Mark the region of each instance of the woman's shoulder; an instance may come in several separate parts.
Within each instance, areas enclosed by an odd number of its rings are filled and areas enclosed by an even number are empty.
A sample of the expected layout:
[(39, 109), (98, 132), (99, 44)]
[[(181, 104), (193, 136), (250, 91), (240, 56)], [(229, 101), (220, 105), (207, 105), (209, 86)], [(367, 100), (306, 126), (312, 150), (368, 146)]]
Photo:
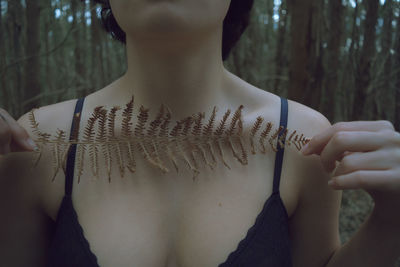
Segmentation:
[[(301, 129), (304, 134), (306, 134), (309, 136), (314, 134), (322, 128), (326, 128), (332, 124), (329, 121), (323, 114), (316, 110), (303, 104), (291, 99), (287, 98), (286, 97), (288, 104), (288, 129), (296, 129), (298, 133)], [(280, 116), (281, 98), (285, 99), (285, 97), (267, 91), (259, 88), (255, 88), (253, 95), (258, 107), (256, 112), (266, 116), (269, 114), (274, 114), (279, 120)]]
[[(38, 189), (32, 192), (37, 200), (41, 209), (47, 214), (57, 214), (49, 210), (61, 203), (64, 192), (64, 182), (62, 169), (58, 169), (56, 179), (52, 179), (56, 171), (54, 162), (55, 158), (51, 146), (46, 145), (41, 147), (40, 159), (39, 154), (31, 152), (29, 153), (17, 153), (8, 159), (13, 165), (24, 164), (29, 165), (29, 176), (21, 174), (21, 179), (29, 179), (33, 187)], [(37, 124), (37, 128), (40, 132), (50, 134), (50, 139), (55, 138), (58, 129), (63, 130), (68, 139), (73, 117), (74, 110), (77, 99), (71, 99), (65, 101), (43, 106), (29, 111), (20, 117), (17, 121), (28, 133), (33, 140), (38, 139), (33, 127), (33, 117)], [(48, 203), (54, 203), (55, 205), (48, 205)]]
[(63, 128), (65, 127), (65, 120), (72, 120), (73, 113), (75, 104), (78, 99), (71, 99), (60, 102), (43, 106), (38, 108), (34, 108), (23, 115), (18, 119), (18, 123), (22, 126), (27, 130), (31, 128), (30, 113), (33, 112), (37, 121), (41, 127), (45, 127), (52, 128), (60, 124), (64, 123)]
[[(284, 158), (283, 159), (283, 169), (282, 176), (287, 180), (293, 181), (291, 188), (295, 188), (297, 192), (296, 195), (300, 198), (304, 195), (309, 193), (309, 185), (324, 186), (320, 183), (326, 181), (317, 175), (313, 175), (316, 169), (323, 171), (319, 157), (315, 155), (307, 157), (303, 156), (299, 151), (299, 146), (294, 145), (293, 142), (288, 142), (288, 139), (293, 132), (296, 131), (296, 135), (303, 136), (309, 139), (332, 126), (330, 122), (321, 112), (291, 99), (288, 99), (288, 112), (287, 125), (288, 133), (286, 137)], [(252, 118), (254, 118), (259, 115), (274, 121), (277, 124), (281, 115), (281, 98), (285, 98), (266, 91), (260, 93), (260, 97), (266, 97), (263, 101), (270, 104), (263, 106), (256, 110)], [(328, 186), (323, 188), (329, 190)]]
[[(11, 263), (12, 259), (12, 255), (18, 255), (22, 257), (20, 262), (26, 265), (38, 266), (44, 264), (49, 242), (51, 241), (51, 231), (53, 224), (49, 217), (49, 213), (46, 208), (51, 206), (45, 203), (53, 203), (55, 208), (60, 205), (64, 192), (64, 179), (56, 180), (53, 184), (51, 181), (53, 156), (47, 151), (43, 151), (39, 160), (38, 154), (34, 152), (21, 152), (10, 153), (0, 157), (0, 193), (1, 199), (0, 210), (7, 220), (0, 221), (0, 227), (3, 231), (3, 235), (0, 244), (1, 249), (6, 248), (2, 256), (6, 256), (4, 260)], [(37, 120), (40, 124), (40, 130), (46, 132), (50, 132), (57, 127), (66, 128), (70, 127), (68, 123), (72, 116), (71, 111), (73, 108), (74, 99), (42, 107), (34, 110), (34, 114)], [(35, 140), (35, 136), (31, 126), (30, 113), (29, 111), (17, 120), (20, 125), (27, 130), (30, 136)], [(17, 236), (18, 238), (18, 244), (12, 246)], [(35, 243), (34, 247), (30, 246)], [(56, 219), (52, 216), (52, 220)]]
[[(332, 126), (331, 122), (320, 112), (297, 101), (286, 98), (288, 102), (287, 127), (289, 137), (295, 130), (297, 135), (302, 135), (308, 139), (309, 139), (322, 132)], [(300, 166), (304, 167), (304, 163), (308, 162), (307, 166), (316, 162), (317, 159), (311, 160), (307, 157), (302, 156), (298, 149), (292, 149), (294, 145), (287, 145), (285, 148), (285, 157), (289, 158), (288, 161), (293, 162)], [(267, 94), (270, 99), (273, 98), (275, 104), (271, 106), (267, 106), (260, 108), (257, 112), (262, 116), (267, 116), (273, 112), (278, 113), (274, 115), (279, 121), (280, 115), (281, 99), (282, 97), (268, 92)], [(288, 140), (288, 135), (286, 140)]]

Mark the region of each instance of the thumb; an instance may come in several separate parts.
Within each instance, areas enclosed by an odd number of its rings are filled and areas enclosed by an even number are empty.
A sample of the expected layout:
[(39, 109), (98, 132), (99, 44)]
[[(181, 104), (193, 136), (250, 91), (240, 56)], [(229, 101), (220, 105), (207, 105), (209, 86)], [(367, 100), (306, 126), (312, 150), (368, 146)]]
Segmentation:
[(13, 137), (10, 146), (11, 152), (16, 152), (33, 151), (35, 150), (37, 146), (36, 145), (32, 139), (28, 136), (25, 138), (18, 138), (18, 139)]

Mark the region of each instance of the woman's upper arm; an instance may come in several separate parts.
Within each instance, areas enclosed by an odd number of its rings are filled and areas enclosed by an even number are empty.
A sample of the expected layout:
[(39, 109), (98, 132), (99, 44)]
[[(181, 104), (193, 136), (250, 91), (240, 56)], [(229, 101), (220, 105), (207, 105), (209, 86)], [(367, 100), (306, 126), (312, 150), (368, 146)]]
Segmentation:
[[(300, 179), (300, 192), (299, 201), (296, 209), (289, 221), (291, 237), (293, 258), (293, 267), (320, 267), (325, 266), (333, 254), (341, 245), (339, 233), (339, 214), (342, 194), (341, 190), (333, 190), (327, 183), (331, 175), (325, 171), (321, 163), (318, 155), (302, 156), (299, 151), (294, 157), (296, 166), (294, 175), (296, 179)], [(303, 123), (304, 126), (298, 129), (304, 129), (305, 134), (311, 137), (316, 134), (331, 126), (328, 120), (321, 114), (313, 110), (313, 114)]]
[(40, 190), (39, 181), (37, 174), (41, 171), (31, 169), (33, 156), (33, 152), (20, 152), (16, 153), (11, 153), (4, 156), (0, 156), (0, 212), (1, 216), (0, 223), (0, 266), (44, 266), (51, 234), (51, 223), (49, 219), (43, 212), (41, 208), (39, 194)]

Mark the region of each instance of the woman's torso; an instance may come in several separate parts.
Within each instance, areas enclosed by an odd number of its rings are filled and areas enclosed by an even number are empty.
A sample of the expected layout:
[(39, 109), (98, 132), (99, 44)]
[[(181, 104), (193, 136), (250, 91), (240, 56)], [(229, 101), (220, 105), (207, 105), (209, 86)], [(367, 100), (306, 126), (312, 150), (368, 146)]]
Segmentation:
[[(72, 195), (72, 201), (91, 251), (95, 254), (100, 266), (216, 266), (225, 261), (229, 254), (237, 248), (239, 242), (244, 238), (272, 192), (274, 167), (276, 153), (267, 148), (267, 154), (249, 155), (249, 163), (245, 166), (241, 165), (226, 147), (225, 154), (231, 169), (230, 171), (219, 162), (215, 170), (203, 169), (194, 183), (192, 179), (192, 174), (181, 161), (178, 175), (169, 164), (171, 172), (164, 175), (158, 170), (153, 168), (141, 157), (136, 157), (137, 167), (135, 174), (126, 173), (125, 177), (121, 178), (115, 165), (112, 171), (112, 180), (109, 184), (103, 165), (98, 180), (93, 182), (90, 167), (86, 168), (78, 185), (75, 174)], [(279, 97), (261, 90), (252, 90), (248, 97), (241, 100), (245, 107), (243, 117), (245, 130), (259, 115), (279, 126), (281, 101)], [(281, 197), (289, 217), (294, 213), (298, 198), (298, 181), (292, 177), (295, 172), (285, 154), (279, 187)], [(44, 184), (42, 202), (46, 214), (55, 221), (64, 195), (64, 174), (60, 171), (54, 183), (50, 183), (50, 176)], [(76, 100), (64, 102), (64, 117), (57, 123), (69, 132)], [(81, 136), (87, 119), (94, 107), (95, 97), (88, 96), (82, 112), (80, 131)], [(292, 101), (289, 101), (289, 111), (288, 126), (290, 130), (293, 119)], [(221, 118), (225, 110), (220, 109), (216, 118)], [(260, 107), (255, 103), (266, 103), (262, 109), (250, 107)], [(87, 157), (84, 162), (89, 167), (89, 161)], [(286, 149), (286, 154), (291, 153)]]

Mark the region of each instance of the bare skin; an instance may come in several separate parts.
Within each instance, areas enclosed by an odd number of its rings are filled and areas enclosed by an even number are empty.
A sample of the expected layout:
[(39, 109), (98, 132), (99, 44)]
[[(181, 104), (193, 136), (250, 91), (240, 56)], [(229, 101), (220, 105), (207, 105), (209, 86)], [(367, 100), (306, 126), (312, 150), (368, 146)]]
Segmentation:
[[(250, 155), (248, 165), (243, 166), (232, 157), (228, 159), (232, 169), (228, 170), (221, 164), (213, 171), (203, 168), (196, 182), (191, 180), (192, 175), (183, 165), (179, 174), (171, 172), (163, 176), (160, 171), (148, 166), (144, 160), (138, 158), (137, 172), (121, 179), (115, 167), (112, 174), (113, 180), (109, 185), (105, 173), (97, 182), (93, 182), (90, 171), (84, 171), (80, 185), (74, 180), (72, 199), (81, 225), (100, 266), (186, 266), (216, 266), (223, 262), (245, 236), (272, 191), (273, 172), (276, 154), (270, 149), (267, 154)], [(104, 88), (86, 97), (81, 120), (86, 122), (94, 107), (104, 105), (108, 107), (127, 104), (133, 93), (135, 97), (135, 110), (141, 103), (155, 112), (161, 103), (167, 104), (172, 110), (174, 120), (204, 110), (207, 118), (215, 104), (219, 108), (218, 119), (227, 108), (234, 110), (240, 105), (244, 105), (244, 127), (247, 131), (258, 115), (279, 126), (281, 101), (278, 96), (250, 85), (224, 68), (221, 57), (222, 22), (231, 1), (193, 0), (176, 3), (161, 1), (152, 2), (112, 0), (111, 4), (117, 21), (127, 34), (127, 50), (128, 70), (122, 77)], [(298, 266), (321, 266), (339, 245), (337, 218), (340, 195), (328, 188), (323, 178), (323, 169), (316, 157), (304, 158), (294, 148), (286, 148), (284, 158), (280, 186), (281, 197), (289, 217), (293, 243), (293, 261)], [(64, 192), (65, 178), (61, 172), (51, 184), (51, 153), (45, 153), (38, 167), (34, 172), (17, 174), (6, 167), (3, 172), (29, 184), (29, 194), (47, 219), (37, 218), (37, 228), (45, 232), (53, 227)], [(293, 101), (289, 101), (288, 128), (296, 129), (311, 137), (329, 125), (326, 118), (318, 112)], [(69, 131), (76, 99), (40, 108), (37, 112), (37, 118), (44, 132), (54, 132), (58, 128)], [(29, 152), (7, 158), (3, 166), (17, 166), (19, 162), (29, 159)], [(47, 232), (37, 254), (46, 256), (46, 244), (52, 239), (51, 234)], [(18, 123), (28, 130), (29, 123), (26, 115), (19, 119)], [(313, 216), (321, 218), (321, 224), (310, 227), (309, 220), (314, 220)], [(302, 197), (308, 209), (299, 209)], [(310, 174), (315, 174), (319, 179), (312, 180)], [(37, 179), (27, 179), (28, 175)]]
[[(165, 175), (152, 167), (143, 159), (137, 158), (138, 167), (136, 173), (121, 178), (116, 167), (112, 173), (113, 180), (109, 185), (104, 169), (98, 181), (94, 181), (90, 171), (85, 170), (78, 186), (75, 176), (73, 191), (73, 202), (86, 237), (101, 266), (114, 266), (132, 264), (151, 266), (214, 266), (223, 262), (245, 236), (265, 202), (272, 192), (272, 187), (275, 153), (268, 149), (267, 155), (259, 154), (249, 156), (249, 164), (244, 166), (231, 156), (227, 157), (231, 170), (219, 164), (217, 170), (202, 169), (195, 183), (191, 180), (192, 175), (182, 164), (178, 175), (173, 171)], [(52, 184), (50, 180), (52, 173), (50, 153), (44, 153), (38, 167), (32, 172), (23, 171), (15, 173), (19, 161), (29, 162), (32, 153), (11, 153), (4, 163), (10, 168), (6, 174), (25, 180), (24, 184), (46, 218), (38, 219), (43, 239), (42, 253), (46, 256), (46, 248), (52, 237), (50, 231), (54, 225), (64, 192), (65, 176), (60, 172)], [(292, 147), (286, 147), (285, 151), (280, 186), (281, 197), (290, 219), (290, 230), (298, 229), (300, 224), (294, 215), (299, 206), (300, 194), (309, 194), (302, 188), (311, 181), (301, 178), (302, 166), (315, 166), (316, 161), (302, 156)], [(278, 96), (252, 86), (236, 77), (236, 90), (243, 93), (238, 98), (224, 104), (234, 109), (239, 103), (244, 105), (243, 116), (245, 132), (258, 115), (263, 117), (278, 126), (280, 115), (280, 100)], [(40, 108), (35, 112), (44, 132), (54, 132), (57, 128), (64, 129), (69, 132), (76, 99)], [(298, 129), (311, 137), (318, 127), (311, 125), (321, 114), (289, 99), (288, 129)], [(94, 107), (100, 105), (112, 106), (125, 104), (127, 100), (111, 102), (108, 94), (118, 82), (116, 82), (86, 97), (82, 115), (81, 134), (87, 119)], [(32, 136), (27, 116), (23, 116), (17, 121)], [(225, 154), (230, 156), (230, 151), (226, 148)], [(217, 118), (221, 117), (223, 112), (218, 112)], [(84, 163), (88, 166), (90, 160), (86, 159)], [(109, 243), (116, 239), (119, 243)], [(136, 103), (136, 111), (140, 103)], [(173, 170), (171, 163), (168, 167)]]
[[(196, 182), (192, 182), (191, 173), (181, 163), (179, 175), (172, 171), (165, 175), (149, 166), (143, 158), (137, 158), (137, 172), (121, 179), (116, 167), (112, 173), (114, 178), (110, 185), (104, 172), (98, 181), (94, 182), (90, 171), (84, 171), (80, 184), (74, 183), (73, 200), (81, 224), (93, 251), (97, 257), (101, 266), (123, 266), (128, 263), (145, 266), (163, 266), (168, 260), (171, 266), (178, 266), (178, 261), (185, 266), (195, 263), (199, 266), (215, 266), (223, 262), (229, 253), (234, 250), (243, 236), (252, 225), (267, 198), (272, 192), (272, 184), (275, 154), (270, 150), (267, 155), (255, 155), (249, 157), (249, 165), (243, 166), (231, 156), (226, 157), (232, 170), (227, 169), (221, 164), (213, 171), (203, 168)], [(280, 100), (268, 93), (259, 91), (249, 86), (246, 90), (247, 97), (236, 99), (250, 109), (244, 119), (245, 127), (259, 115), (253, 107), (258, 106), (259, 97), (249, 97), (249, 90), (263, 95), (270, 105), (269, 119), (275, 124), (279, 124), (280, 108)], [(64, 191), (64, 179), (62, 172), (56, 179), (56, 184), (49, 183), (50, 176), (45, 180), (46, 192), (54, 192), (43, 196), (44, 210), (55, 221)], [(287, 179), (287, 167), (283, 172), (281, 183), (282, 196), (290, 217), (297, 204), (298, 187), (295, 179)], [(88, 96), (82, 115), (82, 122), (85, 122), (94, 106), (107, 101), (107, 90), (112, 91), (112, 86)], [(214, 247), (207, 255), (197, 253), (205, 247)], [(110, 251), (109, 240), (118, 240), (118, 244), (113, 245), (114, 249)], [(73, 111), (74, 101), (69, 106), (70, 115)], [(230, 155), (229, 150), (225, 147), (225, 154)], [(224, 102), (234, 107), (233, 102)], [(71, 120), (65, 114), (65, 121)], [(167, 168), (174, 170), (170, 163)], [(217, 118), (224, 114), (219, 112)], [(102, 95), (106, 98), (95, 98)], [(118, 229), (117, 233), (110, 229)], [(132, 243), (131, 239), (139, 242)], [(233, 222), (227, 226), (226, 222)]]
[[(78, 185), (75, 177), (73, 192), (73, 202), (86, 237), (101, 266), (115, 266), (135, 263), (139, 265), (154, 266), (179, 266), (215, 266), (225, 261), (229, 253), (233, 251), (252, 225), (272, 191), (274, 163), (276, 154), (270, 149), (266, 155), (258, 154), (249, 156), (249, 164), (244, 166), (231, 156), (226, 157), (232, 169), (228, 170), (221, 164), (213, 171), (203, 168), (196, 182), (192, 181), (191, 172), (180, 165), (180, 173), (171, 172), (165, 175), (152, 167), (143, 159), (137, 158), (137, 172), (121, 179), (116, 167), (112, 171), (113, 182), (108, 183), (104, 168), (99, 180), (94, 181), (90, 171), (85, 170)], [(250, 85), (232, 74), (239, 97), (223, 103), (233, 109), (240, 103), (244, 105), (244, 127), (247, 132), (258, 115), (278, 126), (280, 115), (280, 101), (279, 97)], [(51, 162), (51, 155), (45, 153), (37, 172), (40, 181), (38, 197), (44, 213), (55, 222), (64, 192), (65, 177), (61, 171), (53, 184), (50, 180), (52, 170), (47, 162)], [(293, 215), (297, 206), (301, 185), (295, 174), (299, 168), (295, 163), (301, 157), (296, 149), (288, 147), (285, 152), (280, 188), (281, 196), (289, 217)], [(76, 99), (60, 103), (36, 110), (38, 121), (49, 122), (42, 125), (43, 131), (54, 132), (56, 128), (69, 130)], [(125, 102), (111, 102), (109, 97), (117, 81), (86, 97), (81, 120), (81, 135), (86, 121), (94, 107), (100, 105), (112, 106), (121, 105)], [(297, 113), (315, 112), (298, 103), (289, 100), (289, 112), (288, 127), (303, 127)], [(113, 244), (110, 251), (110, 240), (118, 240), (118, 244)], [(204, 254), (204, 247), (213, 247), (208, 252)], [(224, 112), (218, 112), (217, 118), (221, 118)], [(230, 155), (229, 149), (225, 147), (225, 154)], [(173, 170), (172, 163), (167, 167)], [(87, 158), (85, 165), (90, 165)]]

